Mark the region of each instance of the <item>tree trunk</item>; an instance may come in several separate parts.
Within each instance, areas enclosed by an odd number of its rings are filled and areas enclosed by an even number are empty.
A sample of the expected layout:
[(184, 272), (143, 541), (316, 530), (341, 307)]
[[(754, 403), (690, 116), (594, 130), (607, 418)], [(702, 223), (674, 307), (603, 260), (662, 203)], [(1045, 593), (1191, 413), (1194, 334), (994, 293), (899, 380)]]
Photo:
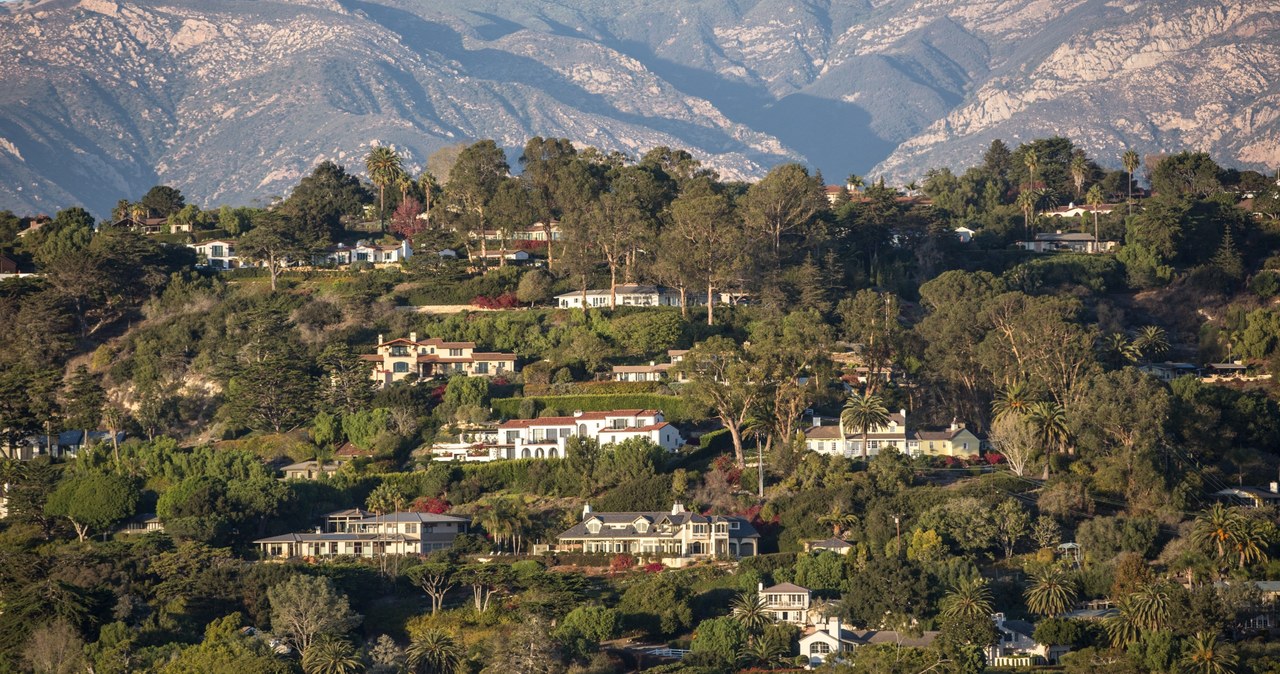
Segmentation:
[(868, 431), (864, 428), (862, 435), (861, 457), (864, 464), (868, 459)]
[(617, 264), (611, 261), (610, 266), (610, 310), (616, 309)]
[(683, 319), (687, 318), (687, 288), (682, 285), (679, 287), (680, 299), (681, 317)]
[(89, 528), (87, 525), (81, 524), (72, 519), (71, 521), (78, 537), (79, 542), (84, 542), (87, 536)]
[[(730, 432), (734, 447), (736, 464), (739, 469), (745, 468), (745, 459), (742, 441), (742, 437), (741, 432), (736, 423), (726, 422), (726, 426)], [(723, 418), (722, 421), (728, 421)]]
[(714, 325), (713, 292), (713, 285), (708, 282), (707, 291), (707, 325)]

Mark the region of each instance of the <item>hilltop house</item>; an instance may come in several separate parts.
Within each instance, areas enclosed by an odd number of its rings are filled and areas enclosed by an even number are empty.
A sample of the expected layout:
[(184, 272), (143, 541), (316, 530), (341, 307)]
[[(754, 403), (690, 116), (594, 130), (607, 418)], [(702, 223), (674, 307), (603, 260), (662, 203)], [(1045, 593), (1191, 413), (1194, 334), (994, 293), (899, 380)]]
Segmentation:
[[(671, 377), (673, 368), (681, 362), (688, 350), (673, 350), (667, 352), (669, 362), (665, 363), (651, 362), (647, 365), (616, 365), (612, 367), (611, 376), (612, 381), (629, 382), (663, 381)], [(675, 380), (683, 382), (688, 378), (684, 373), (676, 373)]]
[(256, 540), (254, 544), (268, 558), (314, 557), (319, 558), (347, 555), (371, 557), (387, 554), (422, 554), (451, 548), (456, 537), (467, 532), (469, 519), (445, 515), (411, 512), (398, 512), (379, 515), (359, 509), (351, 509), (327, 514), (322, 532), (319, 526), (314, 532), (285, 534)]
[[(677, 307), (681, 305), (680, 294), (677, 290), (658, 285), (626, 284), (618, 284), (615, 288), (617, 306), (668, 306)], [(588, 307), (609, 307), (611, 294), (609, 288), (564, 293), (555, 297), (557, 306), (561, 308), (579, 308)], [(687, 301), (691, 306), (706, 301), (696, 293), (690, 293)]]
[(836, 554), (848, 555), (853, 551), (854, 546), (848, 542), (840, 538), (834, 537), (818, 541), (808, 541), (804, 544), (806, 552), (820, 552), (825, 551), (832, 552)]
[(1092, 254), (1112, 251), (1119, 243), (1112, 241), (1097, 241), (1092, 233), (1065, 233), (1058, 231), (1051, 233), (1035, 233), (1033, 241), (1023, 241), (1017, 244), (1025, 250), (1038, 253), (1065, 252), (1087, 253)]
[(346, 266), (356, 262), (365, 262), (375, 265), (386, 265), (401, 262), (411, 257), (413, 253), (410, 243), (407, 239), (391, 245), (374, 244), (361, 239), (353, 246), (347, 246), (342, 243), (330, 247), (313, 257), (313, 264), (320, 265)]
[(198, 257), (205, 260), (205, 264), (214, 269), (223, 270), (239, 268), (246, 265), (236, 254), (236, 241), (229, 239), (214, 239), (194, 244), (188, 244), (188, 247), (193, 248), (197, 253)]
[(1237, 505), (1249, 508), (1260, 508), (1270, 506), (1280, 506), (1280, 482), (1272, 481), (1266, 489), (1242, 486), (1229, 487), (1216, 491), (1213, 495), (1216, 500), (1230, 505)]
[[(1092, 215), (1095, 212), (1093, 207), (1086, 205), (1078, 205), (1070, 202), (1067, 206), (1059, 207), (1041, 212), (1041, 215), (1052, 217), (1065, 217), (1069, 218)], [(1120, 206), (1117, 204), (1099, 204), (1096, 208), (1097, 215), (1106, 215), (1111, 213)]]
[(660, 557), (667, 566), (681, 566), (692, 561), (722, 557), (744, 557), (758, 554), (759, 534), (746, 518), (723, 516), (706, 516), (686, 511), (681, 503), (676, 503), (669, 512), (593, 512), (589, 505), (584, 507), (582, 521), (559, 535), (557, 550), (593, 553), (623, 553), (646, 557)]
[[(496, 229), (487, 229), (483, 231), (483, 238), (487, 241), (500, 242), (504, 240), (511, 242), (527, 241), (534, 242), (559, 241), (562, 237), (558, 221), (553, 221), (549, 224), (538, 222), (526, 227), (517, 228), (506, 233)], [(478, 238), (475, 232), (471, 232), (470, 238)]]
[(498, 458), (563, 458), (568, 438), (575, 436), (593, 439), (603, 446), (639, 437), (647, 439), (669, 451), (675, 451), (685, 443), (678, 429), (664, 421), (663, 413), (658, 410), (615, 410), (592, 412), (577, 412), (572, 416), (508, 420), (498, 426)]
[(922, 648), (928, 648), (942, 633), (935, 631), (927, 631), (917, 637), (893, 631), (859, 630), (845, 629), (838, 617), (831, 617), (824, 623), (809, 627), (799, 639), (799, 650), (801, 655), (809, 659), (808, 670), (820, 666), (832, 658), (839, 659), (839, 654), (851, 652), (860, 646), (878, 644), (883, 644)]
[(127, 216), (116, 221), (112, 225), (112, 227), (132, 230), (145, 235), (158, 235), (169, 229), (167, 218), (152, 218), (148, 217), (142, 218), (135, 218), (131, 216)]
[(1164, 382), (1170, 382), (1182, 376), (1198, 376), (1200, 372), (1199, 368), (1190, 363), (1165, 361), (1161, 363), (1143, 363), (1137, 366), (1139, 370)]
[(408, 339), (400, 338), (387, 341), (380, 334), (376, 354), (363, 354), (360, 358), (372, 364), (371, 378), (383, 386), (403, 380), (411, 374), (423, 379), (460, 374), (471, 376), (499, 376), (516, 372), (517, 355), (510, 353), (478, 352), (474, 342), (446, 342), (438, 338), (418, 341), (416, 332), (411, 332)]
[(763, 600), (766, 612), (777, 622), (783, 622), (795, 624), (803, 627), (809, 623), (809, 612), (811, 604), (811, 593), (809, 589), (790, 583), (782, 583), (766, 588), (759, 582), (758, 587), (758, 594)]
[(1047, 645), (1038, 644), (1033, 637), (1034, 625), (1028, 622), (1019, 620), (1006, 620), (1003, 613), (992, 614), (999, 640), (994, 644), (987, 647), (986, 652), (988, 664), (995, 667), (1028, 667), (1056, 663), (1059, 656), (1071, 649), (1067, 647), (1051, 647)]
[[(945, 430), (908, 429), (906, 409), (890, 415), (887, 424), (870, 429), (867, 438), (867, 457), (874, 457), (883, 448), (891, 447), (912, 457), (925, 456), (976, 456), (980, 454), (981, 440), (961, 423), (955, 421)], [(809, 450), (823, 454), (837, 454), (852, 458), (860, 457), (862, 453), (862, 435), (859, 430), (846, 427), (842, 446), (838, 419), (832, 424), (823, 426), (821, 418), (814, 417), (814, 425), (805, 431), (805, 445)]]

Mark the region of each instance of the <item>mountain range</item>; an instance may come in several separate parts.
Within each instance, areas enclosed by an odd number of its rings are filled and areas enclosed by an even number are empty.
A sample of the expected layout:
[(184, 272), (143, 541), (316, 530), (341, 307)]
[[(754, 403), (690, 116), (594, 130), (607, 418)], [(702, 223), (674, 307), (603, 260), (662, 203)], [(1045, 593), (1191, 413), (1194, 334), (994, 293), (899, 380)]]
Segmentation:
[(851, 172), (908, 182), (936, 165), (960, 168), (976, 163), (992, 138), (1013, 144), (1036, 137), (1065, 134), (1105, 165), (1116, 166), (1125, 148), (1146, 154), (1189, 148), (1211, 151), (1223, 164), (1256, 168), (1280, 168), (1280, 3), (1245, 0), (538, 0), (119, 0), (0, 2), (0, 207), (30, 214), (82, 203), (103, 216), (119, 198), (136, 198), (156, 183), (173, 184), (202, 206), (245, 204), (283, 194), (318, 161), (331, 158), (357, 170), (371, 145), (390, 144), (417, 170), (440, 147), (489, 137), (516, 151), (535, 134), (637, 155), (658, 144), (686, 148), (728, 178), (755, 178), (780, 161), (805, 161), (836, 183)]

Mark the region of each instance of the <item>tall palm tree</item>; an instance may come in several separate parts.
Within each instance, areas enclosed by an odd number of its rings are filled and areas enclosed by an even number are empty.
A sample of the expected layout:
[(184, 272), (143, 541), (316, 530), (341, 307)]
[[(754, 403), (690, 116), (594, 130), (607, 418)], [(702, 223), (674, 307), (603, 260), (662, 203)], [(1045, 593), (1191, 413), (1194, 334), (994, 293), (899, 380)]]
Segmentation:
[(731, 616), (751, 633), (758, 633), (767, 625), (773, 622), (773, 617), (770, 612), (766, 610), (767, 604), (765, 598), (755, 591), (742, 592), (735, 596), (731, 603)]
[(818, 523), (823, 525), (832, 527), (833, 533), (833, 537), (840, 537), (843, 531), (847, 531), (858, 525), (859, 519), (855, 514), (841, 512), (840, 508), (835, 508), (828, 514), (819, 516)]
[(462, 656), (461, 648), (450, 634), (441, 629), (428, 629), (410, 644), (406, 650), (406, 659), (413, 674), (452, 674), (458, 670)]
[(871, 429), (887, 425), (890, 414), (880, 397), (869, 393), (851, 395), (843, 407), (840, 418), (840, 423), (842, 430), (846, 425), (860, 431), (862, 437), (861, 458), (865, 463), (868, 455), (868, 437)]
[(1040, 164), (1038, 154), (1035, 150), (1029, 148), (1024, 155), (1024, 163), (1028, 171), (1030, 180), (1029, 189), (1033, 191), (1036, 189), (1036, 174)]
[(401, 158), (394, 150), (385, 146), (376, 146), (370, 150), (365, 160), (366, 170), (370, 180), (379, 190), (379, 212), (381, 221), (385, 227), (385, 189), (397, 181), (399, 177), (403, 172)]
[(332, 637), (322, 637), (309, 646), (302, 658), (302, 666), (305, 674), (355, 674), (364, 670), (364, 665), (351, 644), (345, 640)]
[(440, 188), (434, 176), (430, 173), (424, 170), (420, 176), (418, 181), (419, 187), (423, 194), (423, 200), (424, 218), (428, 227), (430, 227), (430, 214), (433, 201)]
[(943, 598), (940, 604), (942, 618), (976, 620), (989, 617), (993, 611), (993, 598), (986, 579), (980, 578), (965, 579), (956, 584)]
[(1031, 405), (1036, 400), (1029, 382), (1022, 380), (1018, 380), (1007, 386), (998, 393), (991, 403), (993, 419), (999, 419), (1008, 414), (1024, 415), (1028, 412)]
[(1095, 246), (1100, 246), (1100, 234), (1098, 212), (1098, 206), (1102, 205), (1105, 201), (1101, 187), (1095, 184), (1091, 186), (1085, 197), (1086, 204), (1089, 205), (1092, 212), (1095, 229)]
[(1070, 164), (1070, 172), (1078, 200), (1083, 194), (1083, 186), (1088, 173), (1087, 159), (1082, 152), (1073, 155)]
[(1108, 333), (1101, 341), (1100, 349), (1105, 359), (1109, 362), (1122, 364), (1136, 362), (1141, 355), (1141, 350), (1122, 333)]
[(1132, 187), (1134, 173), (1140, 165), (1140, 158), (1137, 152), (1133, 150), (1126, 150), (1122, 156), (1122, 163), (1128, 174), (1128, 197), (1127, 201), (1129, 214), (1132, 214), (1132, 206), (1133, 202)]
[(401, 201), (402, 203), (408, 199), (409, 190), (414, 186), (414, 182), (408, 174), (402, 171), (397, 177), (396, 181), (396, 185), (399, 189), (401, 193)]
[(1032, 233), (1033, 217), (1039, 201), (1039, 196), (1035, 190), (1023, 190), (1018, 195), (1015, 201), (1015, 205), (1022, 210), (1024, 217), (1024, 223), (1028, 241), (1031, 241)]
[(1184, 653), (1179, 663), (1181, 672), (1188, 674), (1230, 674), (1236, 671), (1236, 667), (1238, 663), (1237, 657), (1224, 651), (1217, 641), (1217, 635), (1197, 632), (1184, 642)]
[(1065, 411), (1060, 404), (1050, 401), (1037, 401), (1028, 407), (1028, 419), (1035, 425), (1046, 448), (1054, 447), (1061, 451), (1065, 445), (1069, 436), (1069, 431)]
[(1024, 593), (1028, 609), (1037, 614), (1047, 617), (1054, 617), (1069, 611), (1075, 602), (1077, 591), (1075, 581), (1060, 567), (1051, 567), (1032, 576), (1032, 583)]

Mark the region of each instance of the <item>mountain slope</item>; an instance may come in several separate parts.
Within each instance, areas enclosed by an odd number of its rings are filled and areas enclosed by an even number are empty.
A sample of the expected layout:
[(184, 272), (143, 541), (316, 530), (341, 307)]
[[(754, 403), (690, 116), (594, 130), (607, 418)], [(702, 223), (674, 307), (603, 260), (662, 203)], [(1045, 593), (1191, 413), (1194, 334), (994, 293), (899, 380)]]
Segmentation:
[(581, 143), (638, 154), (658, 144), (685, 147), (726, 176), (748, 178), (783, 160), (805, 160), (835, 180), (851, 171), (914, 178), (932, 165), (972, 163), (990, 138), (1023, 139), (1051, 133), (1069, 133), (1105, 162), (1131, 144), (1147, 152), (1186, 145), (1212, 150), (1227, 161), (1280, 165), (1276, 141), (1277, 11), (1271, 3), (1044, 0), (757, 0), (630, 1), (462, 0), (434, 4), (412, 0), (232, 0), (212, 5), (194, 0), (51, 0), (0, 6), (0, 176), (0, 208), (46, 212), (78, 202), (104, 214), (119, 197), (136, 197), (157, 181), (174, 184), (200, 204), (243, 203), (284, 193), (320, 159), (336, 159), (356, 168), (373, 142), (392, 144), (418, 169), (429, 153), (446, 144), (488, 138), (515, 149), (531, 135), (564, 136)]

